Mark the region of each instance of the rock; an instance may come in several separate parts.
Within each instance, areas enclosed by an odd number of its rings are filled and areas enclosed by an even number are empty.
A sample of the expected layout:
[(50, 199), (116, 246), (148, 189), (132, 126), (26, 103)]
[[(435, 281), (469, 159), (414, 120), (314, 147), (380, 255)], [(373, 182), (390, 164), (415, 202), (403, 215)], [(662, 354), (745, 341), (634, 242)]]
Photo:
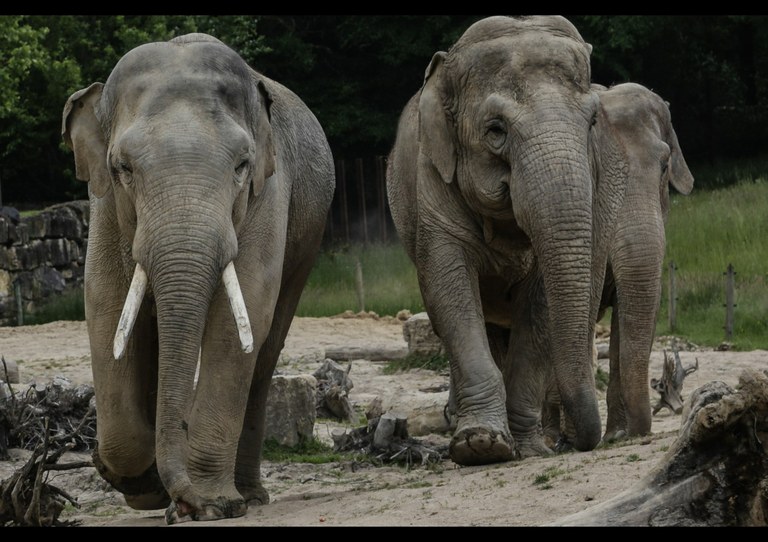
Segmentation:
[(311, 375), (288, 376), (276, 375), (272, 379), (267, 401), (266, 416), (265, 440), (273, 439), (283, 446), (292, 447), (313, 437), (316, 414), (315, 397), (317, 385), (317, 380)]
[(325, 349), (325, 357), (336, 361), (347, 361), (363, 359), (371, 361), (387, 361), (405, 358), (409, 352), (406, 346), (400, 347), (378, 347), (374, 346), (370, 347), (348, 346), (333, 346)]
[(435, 334), (426, 311), (412, 316), (403, 324), (403, 335), (405, 340), (408, 344), (408, 354), (418, 356), (428, 357), (444, 353), (443, 345), (439, 337)]
[(448, 402), (449, 391), (444, 391), (427, 393), (423, 392), (405, 396), (401, 394), (389, 394), (378, 398), (381, 402), (379, 407), (383, 412), (394, 411), (408, 419), (408, 433), (413, 436), (419, 436), (450, 431), (449, 422), (445, 415), (445, 409)]

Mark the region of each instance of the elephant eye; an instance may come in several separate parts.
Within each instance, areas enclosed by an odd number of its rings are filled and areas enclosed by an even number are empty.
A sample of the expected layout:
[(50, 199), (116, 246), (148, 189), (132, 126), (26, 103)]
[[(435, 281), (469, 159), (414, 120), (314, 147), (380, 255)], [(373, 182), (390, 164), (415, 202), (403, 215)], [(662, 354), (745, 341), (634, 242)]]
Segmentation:
[(113, 172), (114, 176), (118, 178), (123, 184), (128, 185), (132, 183), (133, 179), (133, 170), (131, 166), (127, 161), (121, 159), (117, 161), (117, 166), (113, 168)]
[(506, 143), (507, 133), (505, 125), (499, 119), (493, 119), (486, 126), (486, 130), (485, 137), (491, 147), (498, 150)]
[(235, 182), (240, 185), (244, 180), (248, 170), (249, 163), (249, 159), (244, 159), (236, 166), (235, 171)]

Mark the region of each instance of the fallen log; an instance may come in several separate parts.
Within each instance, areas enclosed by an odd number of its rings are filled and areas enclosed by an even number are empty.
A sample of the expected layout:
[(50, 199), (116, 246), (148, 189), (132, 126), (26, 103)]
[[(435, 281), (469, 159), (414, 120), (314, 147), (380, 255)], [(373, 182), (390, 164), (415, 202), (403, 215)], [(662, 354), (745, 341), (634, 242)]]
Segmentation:
[(550, 525), (576, 526), (766, 526), (768, 516), (768, 371), (744, 370), (741, 375), (736, 390), (722, 382), (711, 382), (694, 391), (685, 403), (682, 414), (683, 422), (677, 439), (656, 467), (632, 487), (607, 501), (584, 511), (560, 519)]

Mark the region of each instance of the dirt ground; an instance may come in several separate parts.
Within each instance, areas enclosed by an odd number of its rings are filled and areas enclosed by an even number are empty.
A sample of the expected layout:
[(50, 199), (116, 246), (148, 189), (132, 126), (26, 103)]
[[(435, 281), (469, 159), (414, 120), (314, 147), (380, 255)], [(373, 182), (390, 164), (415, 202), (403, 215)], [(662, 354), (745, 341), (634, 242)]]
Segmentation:
[[(595, 505), (626, 489), (659, 463), (679, 430), (680, 417), (665, 409), (653, 417), (652, 435), (585, 452), (575, 452), (485, 466), (461, 467), (447, 460), (436, 466), (374, 466), (350, 461), (320, 465), (264, 462), (262, 473), (272, 501), (268, 505), (250, 508), (244, 517), (205, 523), (187, 522), (178, 526), (539, 526)], [(42, 386), (59, 374), (76, 384), (92, 382), (87, 334), (84, 322), (56, 322), (38, 326), (0, 327), (0, 355), (17, 362), (21, 373), (21, 387), (33, 381)], [(392, 318), (297, 318), (292, 325), (278, 370), (283, 373), (313, 373), (324, 358), (325, 349), (345, 346), (405, 348), (401, 322)], [(77, 497), (80, 508), (69, 507), (59, 519), (79, 521), (82, 526), (165, 526), (163, 511), (134, 511), (90, 468), (51, 474), (49, 482)], [(447, 376), (422, 369), (390, 376), (382, 374), (386, 361), (353, 360), (350, 375), (355, 386), (349, 394), (353, 403), (366, 408), (372, 399), (383, 394), (406, 397), (411, 393), (447, 384)], [(743, 368), (768, 369), (768, 351), (739, 352), (700, 349), (680, 352), (684, 367), (699, 362), (699, 369), (685, 379), (684, 396), (707, 382), (718, 379), (734, 387)], [(23, 450), (12, 450), (12, 461), (0, 462), (0, 480), (10, 475), (28, 455)], [(662, 376), (663, 343), (658, 343), (651, 357), (651, 376)], [(319, 423), (314, 430), (319, 437), (329, 441), (331, 426)], [(449, 435), (426, 435), (425, 442), (446, 443)], [(605, 394), (600, 394), (604, 425), (605, 421)], [(599, 364), (607, 372), (607, 360), (600, 360)]]

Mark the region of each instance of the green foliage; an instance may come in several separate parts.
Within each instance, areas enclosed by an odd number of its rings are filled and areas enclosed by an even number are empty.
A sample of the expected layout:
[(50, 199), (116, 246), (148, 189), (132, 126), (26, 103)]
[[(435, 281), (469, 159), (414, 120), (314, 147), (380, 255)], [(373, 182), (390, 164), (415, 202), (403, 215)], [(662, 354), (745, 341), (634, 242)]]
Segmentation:
[(626, 459), (627, 462), (636, 462), (641, 460), (640, 456), (638, 454), (632, 453), (634, 454), (629, 454)]
[(360, 244), (325, 250), (321, 252), (305, 287), (297, 311), (298, 316), (318, 317), (339, 314), (347, 310), (359, 311), (360, 307), (357, 289), (356, 269), (358, 260), (362, 269), (364, 300), (364, 310), (373, 311), (380, 315), (395, 315), (404, 308), (416, 313), (424, 310), (414, 267), (401, 245), (395, 244), (371, 244), (366, 247)]
[(85, 320), (85, 311), (83, 290), (79, 288), (65, 292), (59, 296), (52, 297), (50, 301), (37, 308), (30, 314), (24, 314), (24, 325), (37, 325), (54, 321), (65, 320), (80, 321)]

